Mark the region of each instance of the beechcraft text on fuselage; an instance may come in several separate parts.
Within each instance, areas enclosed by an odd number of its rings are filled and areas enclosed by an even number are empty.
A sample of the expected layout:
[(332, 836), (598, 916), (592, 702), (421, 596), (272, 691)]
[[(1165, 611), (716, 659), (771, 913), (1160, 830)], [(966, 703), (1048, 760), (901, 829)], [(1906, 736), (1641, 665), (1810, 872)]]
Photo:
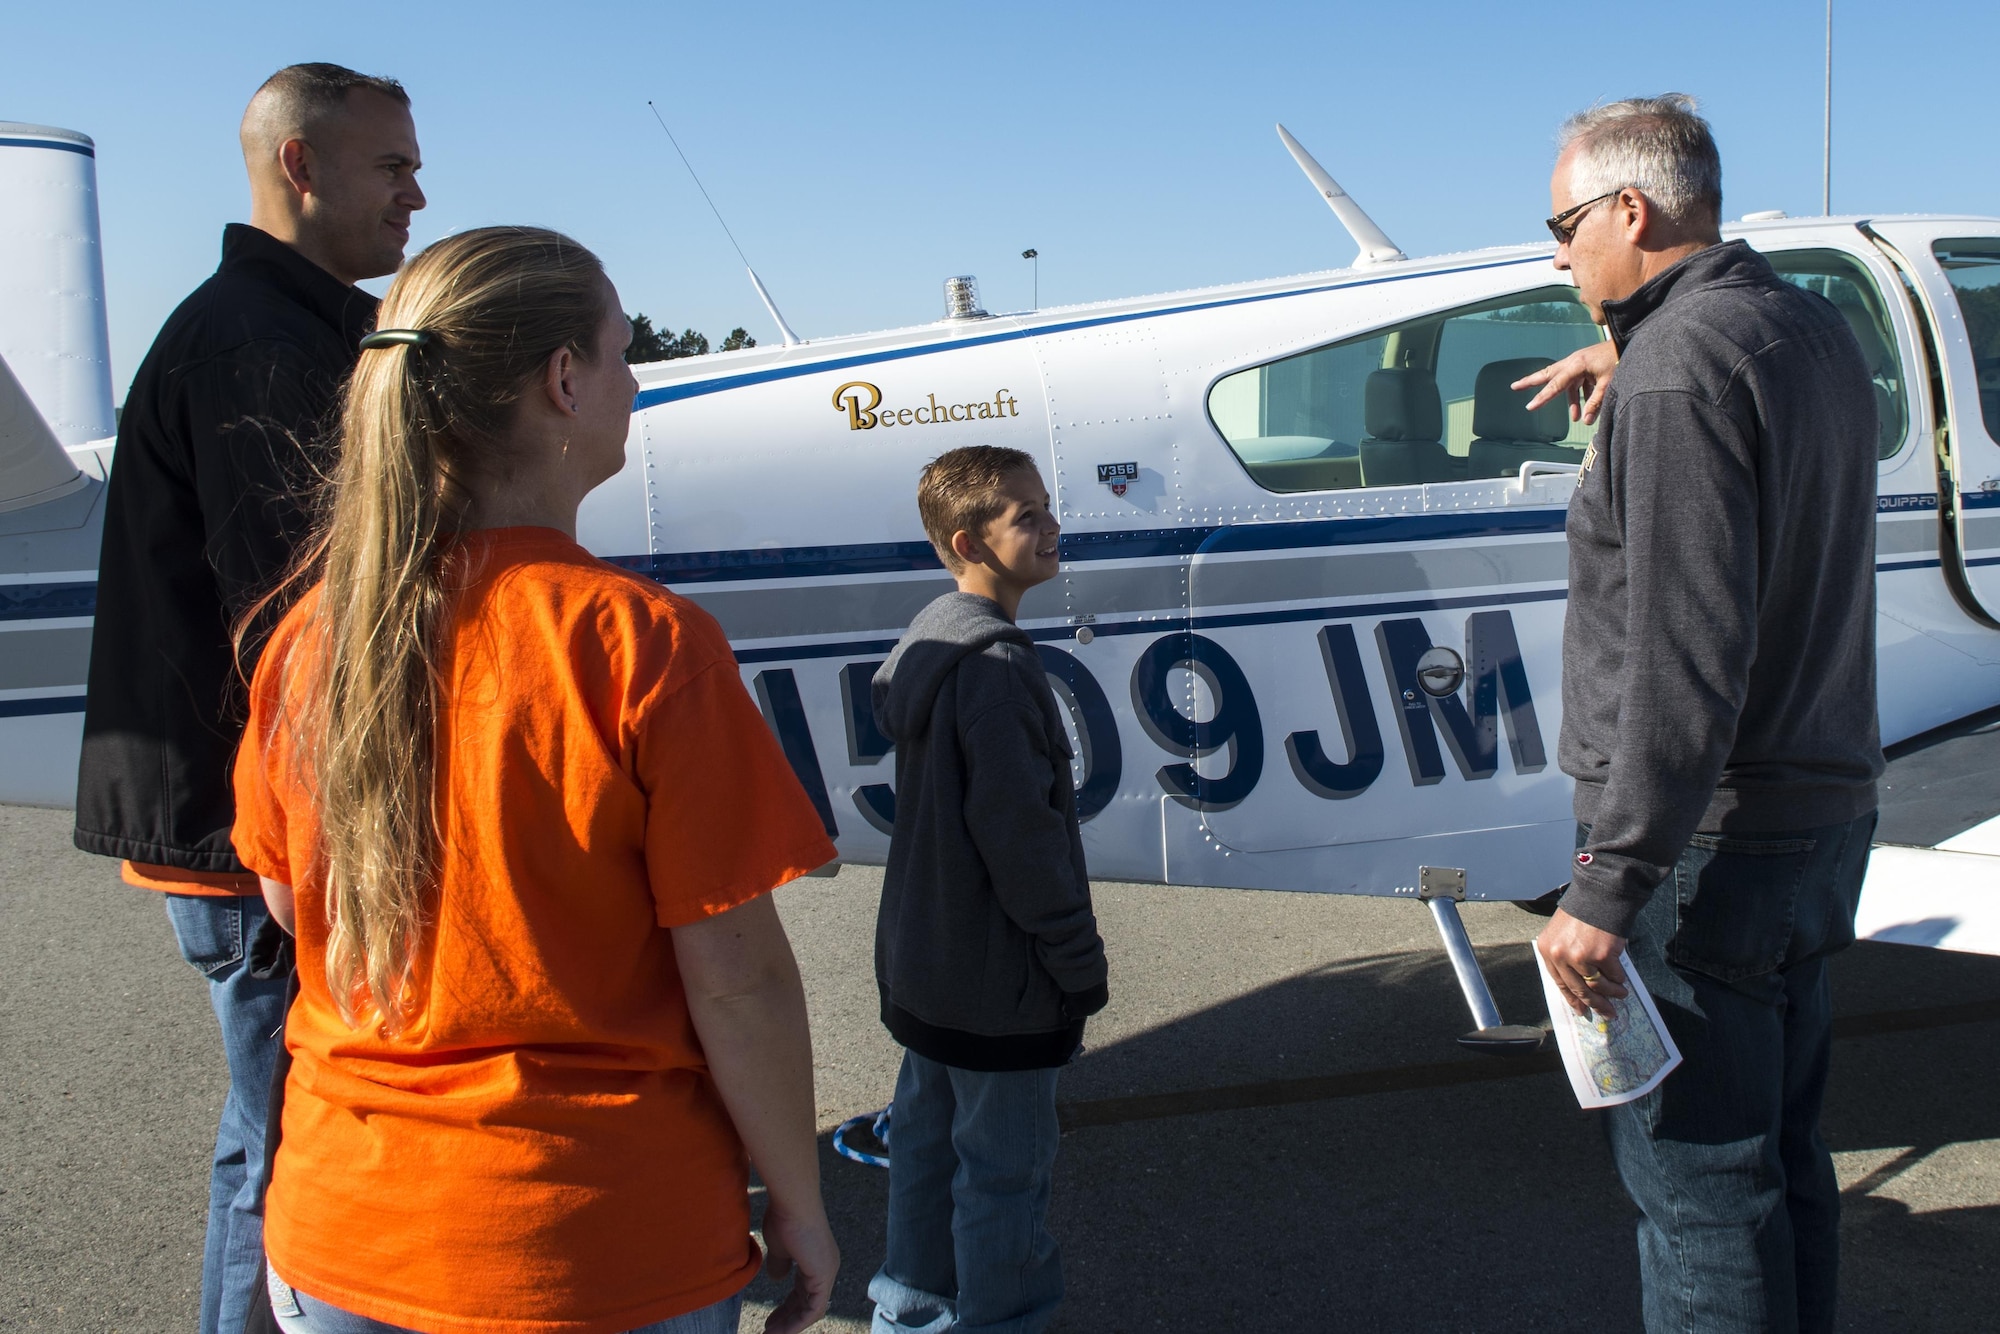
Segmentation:
[(928, 403), (912, 408), (884, 408), (881, 389), (872, 383), (855, 381), (840, 385), (832, 394), (833, 407), (847, 414), (850, 430), (991, 420), (1019, 416), (1017, 401), (1008, 389), (1000, 388), (990, 401), (939, 404), (934, 393), (928, 395)]

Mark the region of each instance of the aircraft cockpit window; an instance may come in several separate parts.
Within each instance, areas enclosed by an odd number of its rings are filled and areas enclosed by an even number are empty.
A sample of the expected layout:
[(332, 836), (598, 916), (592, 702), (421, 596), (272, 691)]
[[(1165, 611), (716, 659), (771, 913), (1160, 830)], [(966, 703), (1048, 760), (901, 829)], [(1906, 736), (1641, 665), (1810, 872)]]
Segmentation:
[(1976, 371), (1978, 395), (1988, 436), (2000, 442), (2000, 237), (1937, 241), (1933, 251), (1957, 297)]
[(1847, 254), (1832, 250), (1801, 250), (1770, 253), (1766, 256), (1780, 276), (1793, 284), (1827, 298), (1845, 316), (1859, 344), (1875, 388), (1879, 422), (1878, 459), (1888, 459), (1897, 453), (1906, 439), (1908, 428), (1907, 392), (1895, 339), (1878, 286), (1861, 263)]
[(1527, 413), (1528, 394), (1510, 390), (1512, 381), (1603, 337), (1569, 286), (1552, 286), (1442, 313), (1237, 372), (1218, 380), (1207, 397), (1211, 419), (1252, 478), (1269, 491), (1292, 492), (1391, 486), (1513, 476), (1530, 460), (1580, 464), (1593, 428), (1571, 423), (1561, 402)]

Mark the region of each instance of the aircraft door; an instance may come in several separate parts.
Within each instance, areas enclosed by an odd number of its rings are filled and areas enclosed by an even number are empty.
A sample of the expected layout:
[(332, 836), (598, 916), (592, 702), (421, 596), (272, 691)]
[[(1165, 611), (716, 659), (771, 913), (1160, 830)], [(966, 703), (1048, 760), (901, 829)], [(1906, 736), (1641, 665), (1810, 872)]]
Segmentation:
[[(1072, 533), (1108, 534), (1156, 530), (1176, 522), (1180, 517), (1177, 428), (1159, 353), (1149, 321), (1133, 321), (1039, 337), (1031, 341), (1044, 388), (1053, 466), (1048, 480), (1065, 527)], [(1065, 566), (1065, 586), (1077, 614), (1099, 614), (1124, 608), (1093, 605), (1091, 592), (1072, 582), (1077, 561)]]
[(1928, 326), (1934, 391), (1942, 389), (1934, 435), (1941, 536), (1939, 557), (1964, 611), (1990, 629), (2000, 629), (2000, 236), (1989, 223), (1926, 222), (1883, 222), (1869, 225), (1913, 286)]
[(1262, 853), (1424, 836), (1441, 828), (1495, 830), (1567, 820), (1569, 784), (1555, 767), (1566, 546), (1557, 522), (1457, 522), (1445, 515), (1234, 526), (1206, 538), (1189, 566), (1190, 630), (1176, 642), (1157, 641), (1134, 672), (1134, 702), (1155, 741), (1189, 757), (1158, 776), (1179, 802), (1197, 809), (1211, 838), (1233, 852)]
[(1128, 658), (1148, 632), (1184, 627), (1187, 537), (1179, 464), (1187, 414), (1174, 411), (1150, 322), (1133, 320), (1034, 339), (1049, 421), (1051, 464), (1045, 474), (1064, 529), (1062, 571), (1054, 587), (1032, 593), (1022, 615), (1062, 615), (1072, 637), (1064, 645), (1111, 692), (1118, 691), (1131, 665)]
[(1154, 638), (1184, 630), (1187, 546), (1181, 472), (1183, 434), (1200, 419), (1173, 402), (1151, 320), (1138, 319), (1035, 337), (1031, 342), (1045, 392), (1050, 454), (1044, 471), (1064, 529), (1062, 573), (1051, 585), (1033, 591), (1023, 605), (1023, 621), (1060, 615), (1061, 638), (1047, 638), (1047, 620), (1033, 626), (1052, 687), (1066, 710), (1084, 845), (1093, 864), (1116, 864), (1160, 880), (1168, 875), (1161, 837), (1161, 808), (1167, 797), (1144, 777), (1143, 738), (1127, 727), (1132, 671)]

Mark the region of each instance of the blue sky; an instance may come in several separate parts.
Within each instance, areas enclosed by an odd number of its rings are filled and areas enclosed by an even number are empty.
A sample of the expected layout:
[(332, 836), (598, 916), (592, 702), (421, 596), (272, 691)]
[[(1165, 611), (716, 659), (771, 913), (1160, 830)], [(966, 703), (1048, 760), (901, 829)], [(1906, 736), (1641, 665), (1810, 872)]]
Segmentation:
[[(401, 78), (412, 92), (431, 206), (414, 224), (418, 244), (475, 224), (525, 221), (564, 228), (603, 255), (629, 309), (718, 336), (741, 323), (762, 341), (775, 336), (726, 241), (645, 105), (656, 100), (790, 322), (806, 338), (936, 319), (946, 275), (976, 273), (989, 310), (1026, 308), (1031, 294), (1023, 247), (1039, 248), (1044, 306), (1336, 267), (1354, 251), (1279, 145), (1271, 124), (1283, 120), (1408, 253), (1421, 255), (1538, 238), (1554, 127), (1567, 112), (1600, 99), (1676, 88), (1701, 97), (1725, 155), (1725, 211), (1819, 211), (1823, 7), (1818, 0), (1686, 0), (1663, 25), (1656, 6), (1338, 3), (683, 6), (679, 4), (215, 3), (194, 7), (73, 0), (10, 14), (0, 56), (0, 118), (79, 128), (97, 139), (116, 396), (172, 305), (213, 269), (222, 224), (248, 215), (235, 129), (245, 99), (273, 68), (319, 58)], [(2000, 5), (1910, 0), (1889, 8), (1836, 0), (1834, 211), (2000, 213), (2000, 150), (1991, 95)]]

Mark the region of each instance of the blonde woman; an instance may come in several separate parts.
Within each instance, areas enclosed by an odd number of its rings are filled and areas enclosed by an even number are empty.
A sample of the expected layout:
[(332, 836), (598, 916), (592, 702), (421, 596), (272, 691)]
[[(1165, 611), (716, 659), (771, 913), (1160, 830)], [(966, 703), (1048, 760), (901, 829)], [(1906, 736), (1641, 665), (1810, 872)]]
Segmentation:
[(748, 1162), (766, 1184), (768, 1264), (798, 1278), (766, 1329), (799, 1331), (823, 1315), (839, 1257), (820, 1202), (809, 1040), (800, 978), (768, 891), (834, 857), (834, 850), (751, 701), (717, 624), (685, 600), (589, 556), (573, 539), (579, 501), (621, 467), (635, 384), (621, 357), (630, 329), (598, 260), (568, 238), (533, 228), (484, 228), (436, 243), (402, 270), (388, 293), (344, 403), (340, 459), (304, 594), (276, 630), (254, 676), (251, 726), (237, 764), (235, 845), (296, 940), (302, 991), (288, 1018), (289, 1080), (264, 1234), (280, 1324), (310, 1334), (392, 1330), (698, 1334), (736, 1330), (741, 1292), (763, 1260), (749, 1230)]

